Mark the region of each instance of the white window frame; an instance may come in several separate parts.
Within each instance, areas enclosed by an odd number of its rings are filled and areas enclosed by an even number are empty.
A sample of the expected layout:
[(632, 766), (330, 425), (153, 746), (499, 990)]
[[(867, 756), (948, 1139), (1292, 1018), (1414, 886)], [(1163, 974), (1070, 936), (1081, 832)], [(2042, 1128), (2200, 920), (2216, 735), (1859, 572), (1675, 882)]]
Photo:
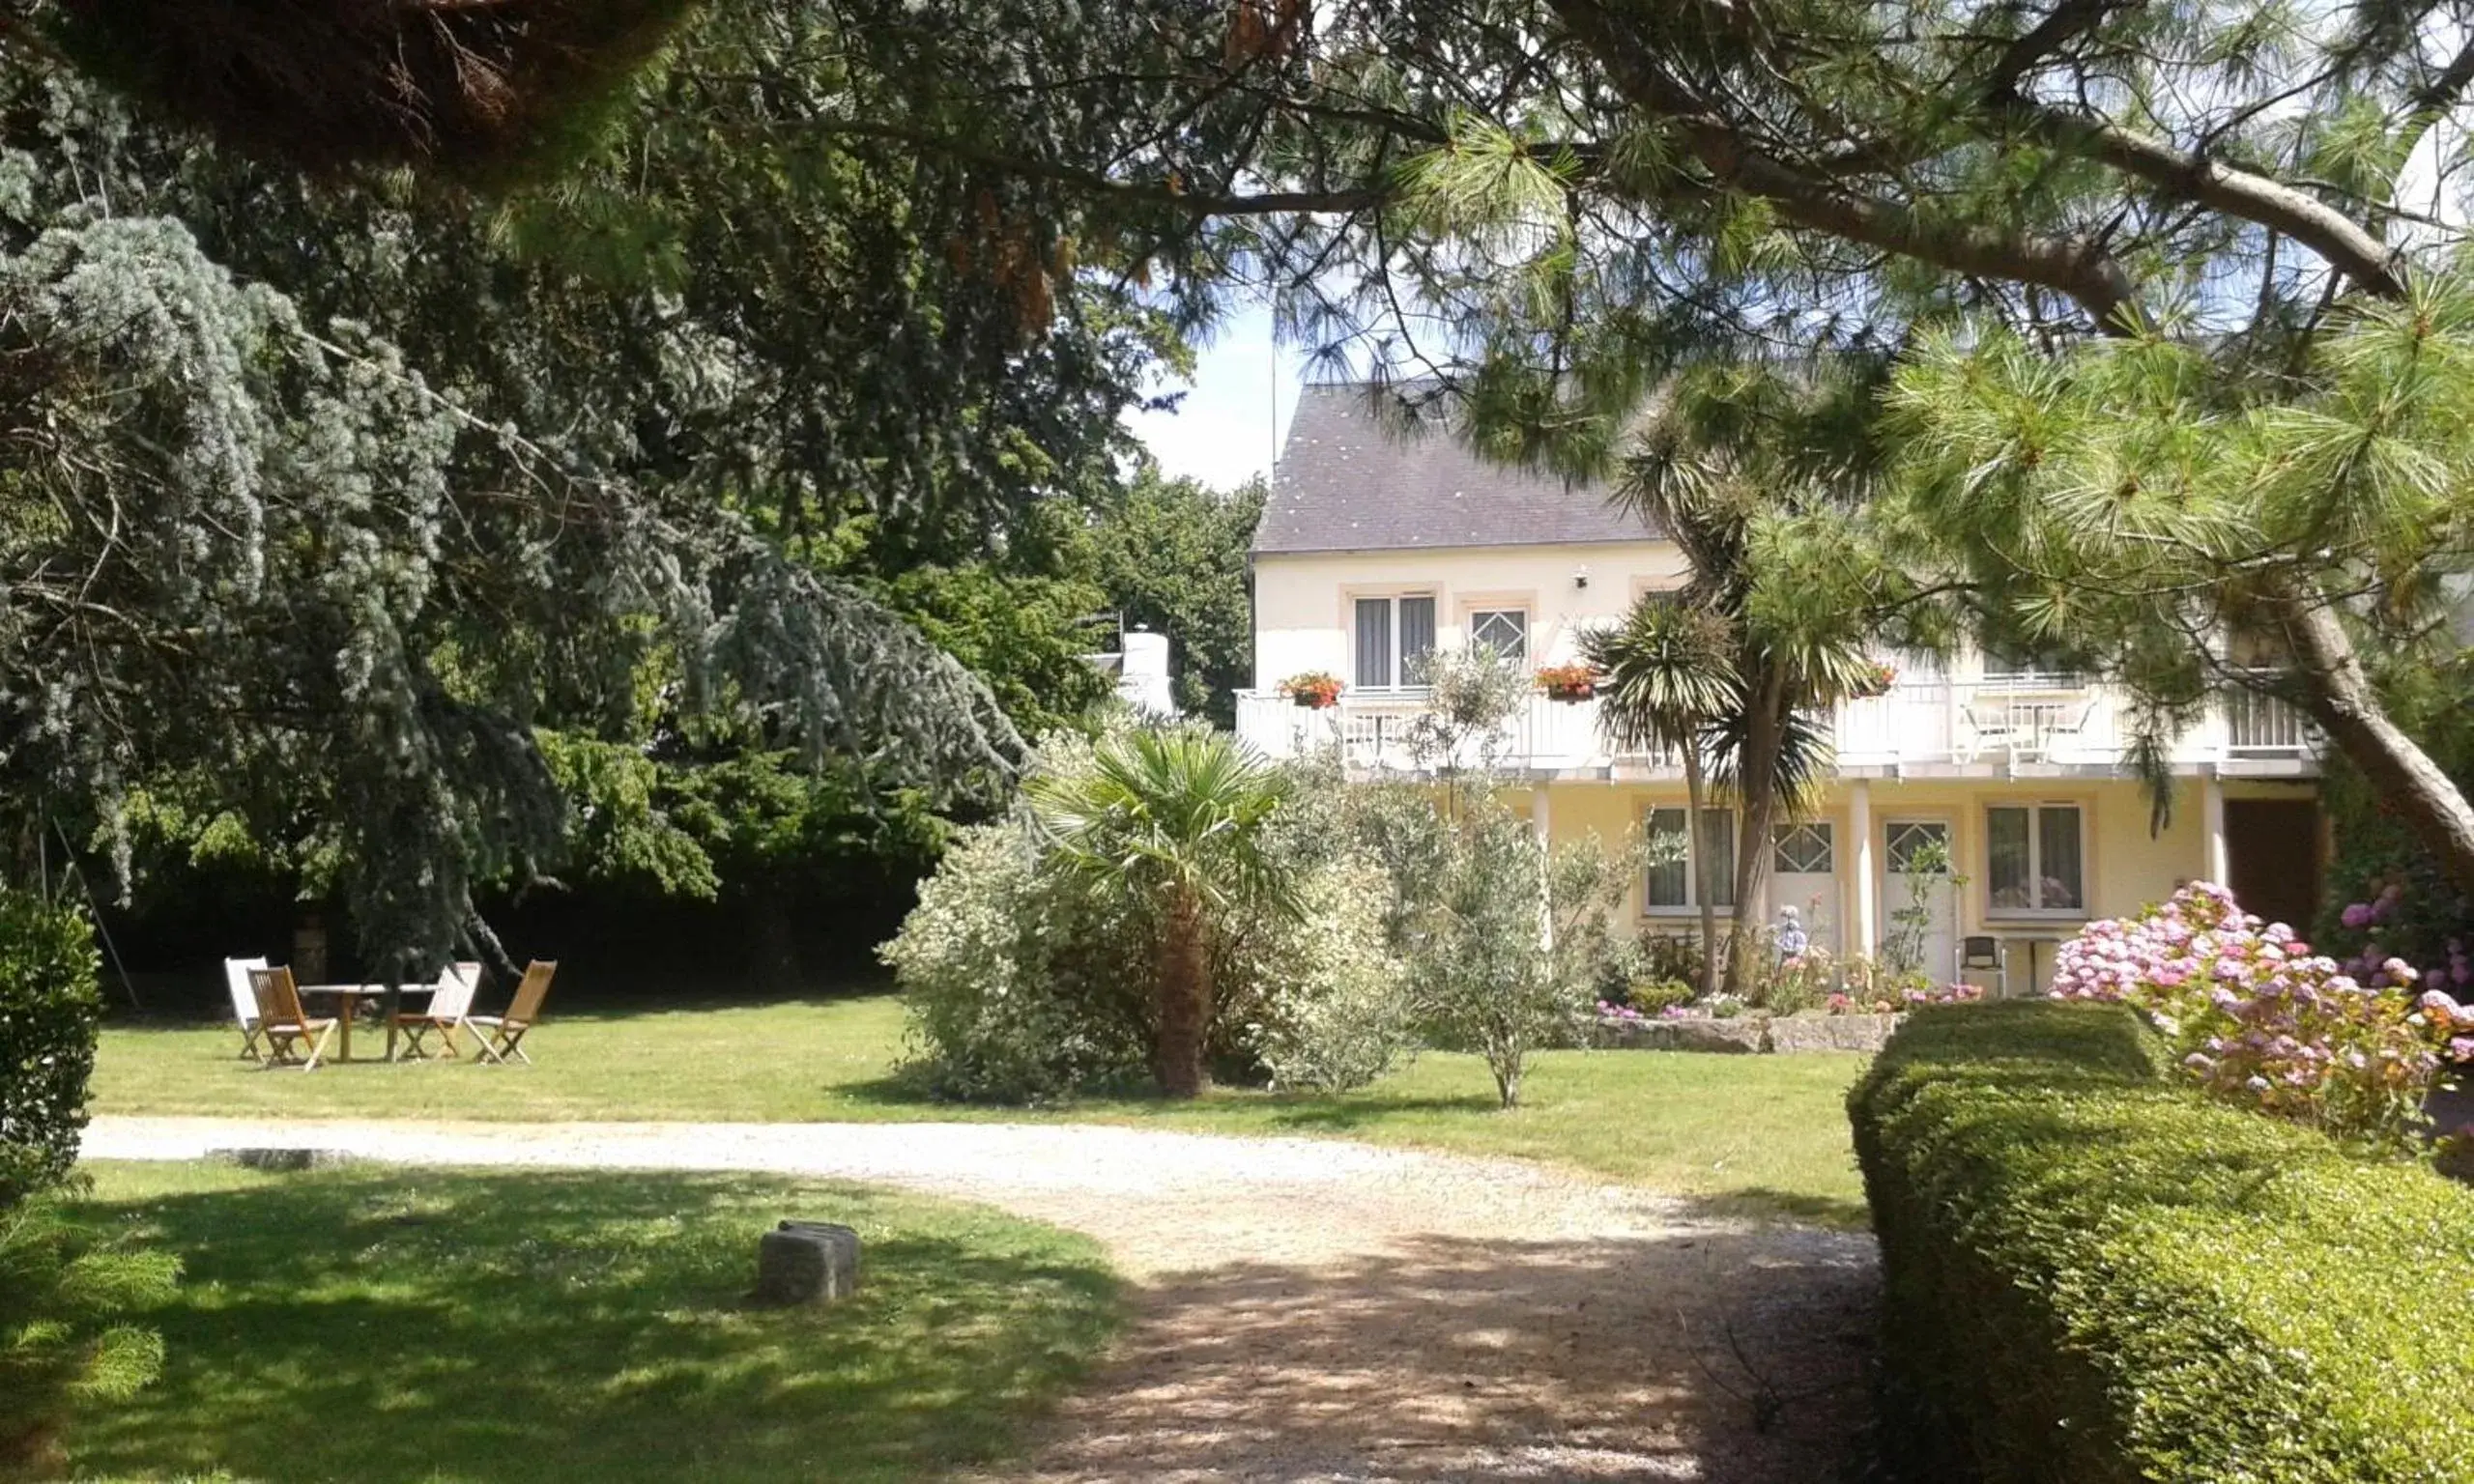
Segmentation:
[[(1395, 590), (1347, 593), (1349, 687), (1377, 695), (1421, 694), (1428, 688), (1423, 683), (1411, 683), (1407, 677), (1408, 665), (1402, 651), (1403, 629), (1400, 619), (1400, 605), (1405, 601), (1424, 600), (1432, 606), (1435, 621), (1439, 622), (1442, 609), (1440, 591), (1434, 587), (1414, 587)], [(1390, 664), (1393, 677), (1388, 684), (1367, 683), (1359, 673), (1359, 604), (1384, 602), (1390, 610)]]
[[(1698, 893), (1703, 843), (1690, 828), (1690, 811), (1684, 805), (1654, 805), (1642, 812), (1643, 836), (1655, 838), (1655, 817), (1662, 813), (1682, 815), (1688, 847), (1683, 863), (1683, 900), (1679, 903), (1652, 902), (1648, 870), (1641, 879), (1643, 915), (1659, 917), (1697, 914), (1700, 907)], [(1714, 821), (1723, 821), (1723, 835), (1740, 850), (1736, 815), (1731, 807), (1713, 806), (1702, 810), (1703, 831), (1712, 831)], [(1712, 906), (1720, 910), (1733, 910), (1734, 873), (1731, 869), (1715, 884), (1718, 889)]]
[(1473, 607), (1468, 611), (1466, 628), (1468, 644), (1473, 649), (1480, 643), (1479, 627), (1482, 619), (1506, 614), (1517, 615), (1520, 623), (1520, 645), (1518, 653), (1506, 657), (1513, 667), (1525, 669), (1530, 664), (1531, 646), (1531, 613), (1527, 604), (1494, 603)]
[[(1987, 803), (1983, 809), (1985, 905), (1987, 919), (2019, 920), (2085, 920), (2089, 914), (2088, 808), (2083, 801), (2066, 799), (2038, 799), (2019, 802)], [(2001, 811), (2019, 812), (2027, 815), (2028, 876), (2030, 904), (2023, 906), (1997, 905), (1994, 901), (1991, 815)], [(2076, 821), (2079, 904), (2064, 906), (2042, 905), (2044, 881), (2042, 813), (2048, 810), (2069, 810)]]

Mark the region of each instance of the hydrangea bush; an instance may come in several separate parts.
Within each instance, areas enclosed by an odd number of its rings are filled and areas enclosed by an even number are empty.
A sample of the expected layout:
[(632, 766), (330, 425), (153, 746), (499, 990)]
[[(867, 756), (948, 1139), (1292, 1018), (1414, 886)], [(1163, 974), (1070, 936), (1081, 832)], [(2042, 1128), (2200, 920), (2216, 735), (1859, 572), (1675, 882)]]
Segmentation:
[(2362, 976), (2302, 940), (2285, 924), (2267, 924), (2241, 911), (2230, 893), (2211, 883), (2193, 883), (2134, 919), (2095, 922), (2058, 951), (2050, 992), (2055, 998), (2127, 1002), (2144, 1011), (2172, 1041), (2184, 1072), (2217, 1097), (2270, 1115), (2311, 1124), (2373, 1150), (2400, 1155), (2418, 1152), (2426, 1098), (2449, 1042), (2474, 1033), (2474, 1014), (2438, 987), (2413, 992), (2421, 973), (2401, 958), (2387, 958)]

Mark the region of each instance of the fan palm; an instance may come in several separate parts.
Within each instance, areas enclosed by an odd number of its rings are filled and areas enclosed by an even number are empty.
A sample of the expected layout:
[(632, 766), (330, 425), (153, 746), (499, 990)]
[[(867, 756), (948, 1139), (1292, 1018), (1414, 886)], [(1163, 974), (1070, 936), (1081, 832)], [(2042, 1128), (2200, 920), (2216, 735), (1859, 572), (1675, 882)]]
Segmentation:
[(1038, 779), (1030, 786), (1031, 807), (1059, 862), (1102, 890), (1126, 893), (1161, 924), (1153, 974), (1153, 1071), (1163, 1094), (1192, 1098), (1203, 1087), (1205, 1051), (1216, 1005), (1210, 971), (1210, 935), (1213, 911), (1242, 901), (1267, 902), (1283, 912), (1297, 910), (1287, 874), (1266, 846), (1265, 825), (1287, 795), (1287, 780), (1226, 734), (1185, 727), (1126, 732), (1100, 742), (1090, 770)]
[[(1652, 593), (1639, 599), (1620, 625), (1585, 632), (1579, 643), (1584, 660), (1599, 673), (1597, 724), (1613, 747), (1632, 752), (1670, 747), (1681, 756), (1687, 788), (1687, 840), (1702, 841), (1708, 777), (1707, 745), (1713, 728), (1741, 710), (1742, 692), (1735, 662), (1734, 633), (1721, 614)], [(1691, 857), (1703, 952), (1697, 991), (1706, 998), (1714, 988), (1717, 944), (1714, 899), (1707, 851), (1693, 850)]]

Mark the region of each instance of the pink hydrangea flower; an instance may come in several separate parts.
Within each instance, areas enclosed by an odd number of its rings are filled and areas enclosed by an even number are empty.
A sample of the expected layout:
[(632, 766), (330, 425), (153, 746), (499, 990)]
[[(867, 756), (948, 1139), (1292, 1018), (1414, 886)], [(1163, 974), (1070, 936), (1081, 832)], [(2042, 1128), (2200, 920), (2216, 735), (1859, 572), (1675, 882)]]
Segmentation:
[[(2209, 1092), (2260, 1111), (2393, 1142), (2419, 1125), (2423, 1090), (2437, 1072), (2442, 1051), (2474, 1059), (2474, 1036), (2447, 1037), (2464, 1007), (2434, 989), (2418, 998), (2401, 987), (2425, 977), (2400, 957), (2373, 953), (2347, 964), (2313, 952), (2286, 924), (2268, 924), (2242, 912), (2223, 888), (2195, 886), (2134, 919), (2091, 924), (2057, 953), (2050, 992), (2057, 998), (2124, 1001), (2140, 1008), (2175, 1043), (2181, 1070)], [(2368, 926), (2402, 894), (2384, 891), (2373, 903), (2355, 903), (2345, 916), (2350, 926)], [(2474, 973), (2474, 960), (2458, 951), (2429, 974), (2431, 984), (2455, 983), (2460, 959)]]

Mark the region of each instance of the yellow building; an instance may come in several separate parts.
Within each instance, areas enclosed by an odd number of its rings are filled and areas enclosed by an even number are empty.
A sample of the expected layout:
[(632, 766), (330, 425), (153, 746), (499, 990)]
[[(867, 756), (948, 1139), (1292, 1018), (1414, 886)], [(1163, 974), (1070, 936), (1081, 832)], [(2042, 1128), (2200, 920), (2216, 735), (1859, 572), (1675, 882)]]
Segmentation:
[[(1898, 673), (1885, 695), (1845, 703), (1834, 713), (1835, 771), (1819, 813), (1777, 828), (1764, 919), (1791, 905), (1819, 945), (1876, 955), (1901, 907), (1919, 905), (1932, 923), (1924, 949), (1929, 971), (2022, 992), (2046, 981), (2055, 946), (2088, 919), (2130, 913), (2195, 878), (2223, 881), (2260, 915), (2307, 924), (2316, 907), (2324, 847), (2316, 738), (2287, 708), (2243, 693), (2175, 743), (2171, 823), (2155, 828), (2149, 794), (2124, 764), (2124, 704), (2107, 685), (1969, 652), (1947, 661), (1885, 654)], [(1609, 508), (1599, 493), (1485, 466), (1442, 435), (1402, 441), (1375, 426), (1354, 389), (1306, 390), (1255, 541), (1255, 687), (1237, 699), (1240, 736), (1274, 756), (1335, 744), (1357, 775), (1414, 773), (1403, 735), (1425, 700), (1415, 680), (1422, 655), (1469, 644), (1492, 647), (1526, 669), (1572, 660), (1583, 629), (1615, 620), (1641, 592), (1681, 586), (1689, 567), (1672, 541)], [(1684, 833), (1682, 771), (1670, 757), (1615, 754), (1597, 730), (1594, 704), (1535, 697), (1510, 724), (1498, 757), (1549, 839)], [(1633, 889), (1629, 910), (1641, 927), (1686, 930), (1697, 919), (1693, 871), (1679, 864), (1654, 869)], [(1282, 679), (1315, 671), (1338, 675), (1347, 689), (1331, 709), (1300, 708), (1277, 693)], [(1737, 835), (1730, 815), (1691, 847), (1714, 852), (1712, 877), (1731, 882)], [(1911, 870), (1919, 853), (1952, 862), (1948, 876)]]

